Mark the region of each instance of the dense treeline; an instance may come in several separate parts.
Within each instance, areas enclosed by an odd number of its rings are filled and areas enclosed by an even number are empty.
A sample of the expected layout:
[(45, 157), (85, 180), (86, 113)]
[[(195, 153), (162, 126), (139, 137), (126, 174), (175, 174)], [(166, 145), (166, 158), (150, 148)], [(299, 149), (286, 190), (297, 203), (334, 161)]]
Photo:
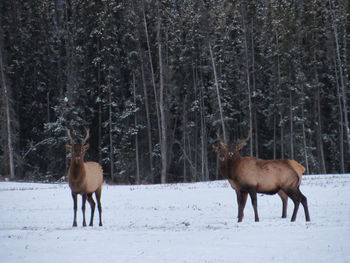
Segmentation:
[(264, 158), (290, 158), (301, 162), (309, 173), (350, 172), (349, 89), (350, 43), (350, 2), (346, 0), (303, 0), (299, 1), (279, 0), (226, 1), (202, 0), (134, 0), (130, 1), (94, 0), (90, 1), (74, 0), (2, 0), (0, 4), (1, 135), (0, 151), (1, 175), (15, 179), (56, 180), (65, 175), (68, 157), (65, 149), (67, 128), (72, 129), (77, 138), (84, 136), (84, 127), (91, 129), (90, 148), (87, 159), (103, 163), (106, 179), (126, 183), (149, 183), (219, 179), (216, 156), (210, 147), (220, 137), (230, 141), (250, 135), (251, 139), (242, 154)]

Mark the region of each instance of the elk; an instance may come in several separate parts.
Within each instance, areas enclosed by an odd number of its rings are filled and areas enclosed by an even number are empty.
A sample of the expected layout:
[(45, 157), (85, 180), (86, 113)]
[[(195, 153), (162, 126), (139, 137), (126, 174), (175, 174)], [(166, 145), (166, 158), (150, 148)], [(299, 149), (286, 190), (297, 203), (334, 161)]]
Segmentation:
[(82, 197), (82, 202), (83, 224), (84, 228), (86, 226), (85, 213), (85, 209), (86, 199), (89, 202), (91, 210), (90, 222), (89, 226), (93, 226), (93, 220), (95, 208), (95, 203), (92, 196), (94, 192), (97, 202), (99, 214), (99, 226), (102, 226), (102, 208), (100, 199), (101, 195), (103, 180), (103, 171), (101, 165), (95, 162), (84, 162), (84, 156), (89, 147), (86, 143), (89, 137), (89, 129), (85, 129), (87, 134), (81, 143), (75, 143), (72, 137), (69, 129), (66, 131), (71, 143), (66, 145), (67, 151), (71, 152), (71, 158), (68, 170), (68, 182), (70, 187), (73, 200), (74, 217), (73, 222), (73, 227), (77, 227), (76, 215), (77, 217), (77, 199), (79, 193)]
[(305, 214), (306, 221), (310, 221), (310, 217), (307, 203), (307, 199), (301, 192), (299, 188), (302, 174), (305, 170), (304, 166), (293, 160), (284, 159), (272, 160), (265, 160), (253, 157), (241, 157), (239, 152), (244, 146), (249, 138), (249, 135), (246, 139), (238, 140), (236, 143), (229, 145), (221, 141), (219, 147), (213, 145), (213, 150), (219, 154), (219, 166), (221, 175), (228, 180), (232, 187), (236, 191), (238, 207), (238, 222), (242, 221), (244, 215), (243, 211), (245, 206), (248, 194), (249, 194), (254, 209), (255, 221), (259, 221), (257, 206), (257, 193), (270, 194), (274, 194), (279, 193), (283, 203), (283, 212), (282, 217), (286, 217), (287, 197), (291, 198), (294, 203), (294, 208), (291, 220), (293, 223), (296, 219), (297, 212), (301, 202), (303, 206)]

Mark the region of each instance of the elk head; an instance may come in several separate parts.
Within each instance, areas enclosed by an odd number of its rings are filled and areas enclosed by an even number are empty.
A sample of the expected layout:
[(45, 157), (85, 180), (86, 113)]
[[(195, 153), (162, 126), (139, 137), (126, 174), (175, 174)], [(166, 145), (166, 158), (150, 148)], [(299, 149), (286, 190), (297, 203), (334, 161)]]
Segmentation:
[(71, 159), (75, 161), (75, 163), (78, 163), (84, 160), (84, 156), (89, 147), (89, 144), (86, 144), (86, 142), (89, 137), (89, 129), (86, 129), (85, 127), (86, 135), (85, 137), (79, 145), (79, 143), (75, 143), (73, 138), (69, 129), (67, 131), (67, 135), (70, 140), (70, 143), (72, 144), (67, 144), (66, 147), (67, 151), (71, 152)]
[(220, 146), (212, 145), (213, 150), (218, 153), (220, 162), (223, 162), (229, 159), (234, 159), (242, 148), (245, 146), (247, 141), (248, 141), (250, 137), (248, 134), (248, 137), (244, 139), (237, 140), (235, 143), (228, 144), (224, 143), (226, 142), (220, 141)]

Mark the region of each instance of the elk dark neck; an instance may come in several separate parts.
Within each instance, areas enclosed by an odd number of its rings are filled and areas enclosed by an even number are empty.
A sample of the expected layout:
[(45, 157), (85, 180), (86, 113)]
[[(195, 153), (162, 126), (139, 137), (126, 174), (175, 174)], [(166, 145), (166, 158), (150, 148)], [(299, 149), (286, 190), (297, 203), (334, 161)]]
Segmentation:
[(85, 176), (84, 162), (82, 161), (76, 162), (72, 159), (70, 163), (69, 174), (74, 178), (82, 177)]
[(239, 153), (236, 153), (231, 157), (226, 158), (224, 161), (221, 161), (220, 159), (219, 164), (220, 172), (223, 177), (227, 179), (230, 179), (232, 169), (234, 169), (238, 163), (238, 162), (241, 157)]

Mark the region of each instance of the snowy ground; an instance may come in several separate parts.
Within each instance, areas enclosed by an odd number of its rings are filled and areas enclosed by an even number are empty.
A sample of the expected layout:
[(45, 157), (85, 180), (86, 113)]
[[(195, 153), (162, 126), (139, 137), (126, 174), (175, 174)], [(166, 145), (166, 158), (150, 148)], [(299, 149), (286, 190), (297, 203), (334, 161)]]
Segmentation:
[[(272, 262), (297, 263), (310, 262), (325, 263), (350, 262), (350, 175), (319, 175), (317, 176), (304, 176), (301, 189), (308, 199), (311, 218), (311, 222), (306, 224), (302, 205), (300, 207), (296, 222), (290, 222), (293, 204), (289, 201), (288, 219), (281, 219), (281, 202), (278, 196), (258, 195), (258, 206), (260, 222), (254, 222), (252, 206), (249, 199), (246, 207), (243, 222), (238, 224), (235, 217), (237, 208), (235, 193), (225, 181), (185, 184), (133, 186), (104, 186), (102, 197), (104, 227), (99, 227), (96, 214), (94, 227), (81, 228), (81, 212), (79, 208), (78, 228), (72, 228), (72, 203), (69, 188), (66, 184), (39, 184), (4, 182), (0, 183), (0, 262), (183, 262)], [(87, 209), (88, 220), (91, 212)]]

